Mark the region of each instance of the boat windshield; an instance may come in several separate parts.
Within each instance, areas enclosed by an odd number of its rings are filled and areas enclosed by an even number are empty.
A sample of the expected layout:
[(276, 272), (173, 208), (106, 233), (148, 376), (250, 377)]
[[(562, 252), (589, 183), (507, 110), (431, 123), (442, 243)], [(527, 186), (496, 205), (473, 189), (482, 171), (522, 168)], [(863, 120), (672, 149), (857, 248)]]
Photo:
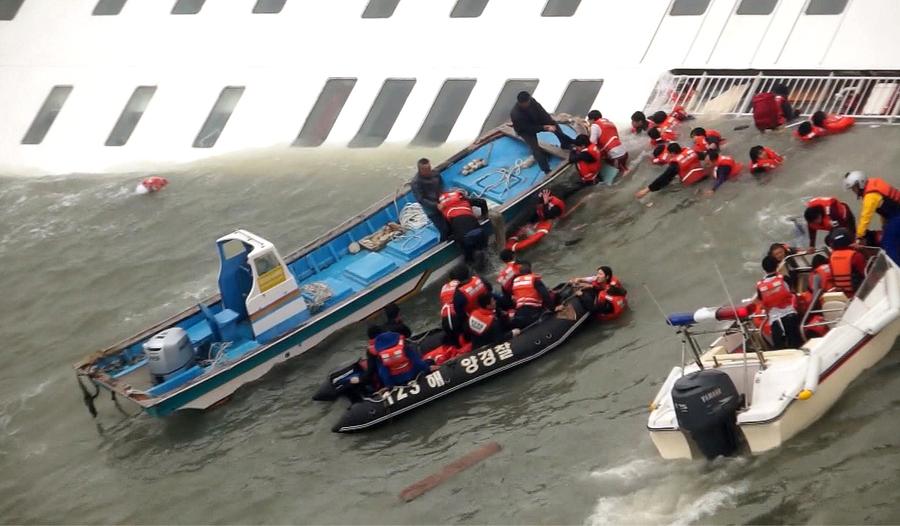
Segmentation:
[(857, 290), (856, 295), (860, 300), (865, 300), (868, 295), (885, 275), (890, 267), (886, 254), (880, 250), (876, 255), (869, 260), (865, 279)]

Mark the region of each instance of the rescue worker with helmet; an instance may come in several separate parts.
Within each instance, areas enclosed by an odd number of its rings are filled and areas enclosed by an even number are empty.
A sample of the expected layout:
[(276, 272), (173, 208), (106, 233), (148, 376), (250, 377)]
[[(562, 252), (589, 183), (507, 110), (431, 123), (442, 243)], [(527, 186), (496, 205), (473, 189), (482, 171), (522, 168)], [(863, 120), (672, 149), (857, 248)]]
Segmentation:
[(596, 184), (599, 180), (599, 174), (602, 167), (602, 159), (599, 148), (595, 144), (591, 144), (588, 136), (584, 134), (579, 134), (574, 141), (574, 146), (569, 155), (569, 161), (575, 164), (582, 184)]
[(469, 316), (466, 328), (466, 334), (474, 349), (492, 345), (509, 340), (513, 337), (518, 335), (521, 331), (515, 328), (510, 328), (510, 321), (504, 312), (498, 310), (494, 297), (488, 293), (480, 295), (477, 301), (478, 306)]
[(462, 189), (452, 189), (441, 194), (438, 201), (438, 209), (449, 224), (452, 236), (462, 249), (467, 263), (474, 263), (478, 268), (483, 264), (484, 256), (483, 251), (487, 243), (486, 236), (473, 210), (473, 206), (480, 209), (482, 218), (486, 218), (488, 214), (488, 206), (486, 201), (481, 198), (468, 196)]
[(510, 323), (510, 327), (522, 329), (539, 320), (545, 309), (553, 306), (553, 297), (541, 280), (540, 275), (533, 273), (530, 262), (525, 261), (519, 261), (519, 274), (513, 279), (512, 288), (512, 298), (515, 305), (515, 314)]
[(849, 298), (853, 297), (865, 277), (866, 265), (866, 258), (852, 246), (853, 238), (851, 231), (845, 228), (836, 228), (831, 235), (832, 251), (829, 260), (832, 280), (835, 287), (843, 292)]
[(762, 260), (762, 267), (766, 274), (764, 278), (757, 283), (756, 287), (757, 297), (767, 314), (767, 321), (770, 325), (774, 350), (793, 348), (798, 350), (803, 343), (800, 327), (800, 318), (795, 307), (797, 299), (784, 277), (776, 271), (780, 263), (773, 256), (769, 255)]
[(846, 228), (852, 232), (856, 230), (856, 223), (855, 218), (849, 206), (834, 197), (816, 197), (807, 202), (804, 217), (807, 223), (809, 238), (809, 247), (814, 249), (818, 231), (830, 232), (834, 229), (840, 227)]
[(705, 175), (696, 152), (688, 148), (684, 148), (676, 142), (668, 144), (667, 149), (671, 156), (670, 161), (665, 171), (661, 174), (648, 185), (635, 193), (635, 197), (639, 199), (645, 196), (651, 192), (656, 192), (669, 185), (677, 175), (684, 185), (689, 185), (697, 182), (702, 179)]
[(373, 349), (377, 359), (377, 365), (378, 375), (384, 388), (390, 389), (396, 386), (406, 384), (413, 380), (421, 373), (436, 370), (438, 366), (431, 366), (424, 361), (404, 336), (393, 332), (383, 332), (374, 338)]
[(879, 178), (869, 178), (863, 171), (852, 171), (845, 174), (843, 182), (846, 189), (852, 191), (863, 201), (856, 229), (857, 242), (865, 244), (872, 218), (876, 212), (880, 215), (883, 227), (881, 238), (881, 246), (887, 255), (896, 263), (900, 264), (900, 190)]

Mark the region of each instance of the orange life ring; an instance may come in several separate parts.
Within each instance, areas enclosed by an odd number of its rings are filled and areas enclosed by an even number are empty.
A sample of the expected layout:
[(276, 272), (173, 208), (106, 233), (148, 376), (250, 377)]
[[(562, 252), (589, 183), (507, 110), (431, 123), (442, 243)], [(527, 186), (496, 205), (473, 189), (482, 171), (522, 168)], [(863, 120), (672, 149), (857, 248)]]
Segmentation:
[(552, 228), (553, 220), (544, 220), (533, 224), (524, 226), (514, 235), (507, 239), (505, 248), (516, 252), (524, 250), (539, 242)]

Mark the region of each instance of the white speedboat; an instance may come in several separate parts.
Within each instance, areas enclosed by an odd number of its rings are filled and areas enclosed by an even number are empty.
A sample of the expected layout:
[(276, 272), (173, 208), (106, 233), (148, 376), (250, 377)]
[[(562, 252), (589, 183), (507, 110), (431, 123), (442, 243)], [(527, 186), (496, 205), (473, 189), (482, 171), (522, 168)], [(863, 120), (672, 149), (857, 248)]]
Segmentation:
[[(682, 365), (672, 369), (652, 403), (648, 426), (652, 440), (662, 457), (669, 459), (711, 457), (748, 452), (758, 454), (776, 448), (819, 419), (839, 398), (850, 383), (887, 354), (900, 334), (900, 268), (880, 250), (869, 259), (867, 277), (851, 300), (841, 292), (821, 293), (821, 309), (804, 317), (804, 328), (816, 324), (808, 321), (818, 313), (830, 329), (824, 336), (809, 339), (800, 349), (770, 350), (763, 337), (752, 325), (739, 319), (728, 326), (721, 334), (704, 352), (695, 337), (705, 332), (693, 328), (698, 322), (742, 316), (741, 308), (702, 309), (693, 314), (669, 315), (669, 321), (683, 336)], [(803, 274), (808, 268), (796, 269), (805, 284)], [(684, 357), (689, 352), (693, 359), (686, 363)]]

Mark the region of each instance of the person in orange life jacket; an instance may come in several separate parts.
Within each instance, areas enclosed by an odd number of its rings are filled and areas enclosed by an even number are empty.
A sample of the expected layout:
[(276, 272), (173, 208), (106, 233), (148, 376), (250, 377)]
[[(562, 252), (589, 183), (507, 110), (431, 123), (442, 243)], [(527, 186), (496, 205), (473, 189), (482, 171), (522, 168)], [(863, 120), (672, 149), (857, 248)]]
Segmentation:
[(509, 340), (520, 333), (519, 329), (510, 329), (509, 320), (503, 311), (498, 310), (494, 297), (490, 294), (483, 294), (478, 299), (478, 308), (469, 315), (466, 331), (467, 337), (472, 344), (472, 348), (476, 349), (486, 346), (492, 345)]
[(549, 189), (545, 188), (538, 193), (538, 202), (535, 208), (535, 211), (530, 218), (530, 222), (535, 223), (540, 221), (557, 219), (562, 216), (565, 212), (566, 207), (565, 202), (561, 199), (553, 195)]
[(546, 154), (539, 145), (537, 137), (538, 132), (546, 131), (554, 133), (559, 140), (561, 149), (569, 149), (572, 143), (571, 138), (564, 134), (558, 125), (544, 108), (526, 91), (520, 91), (517, 96), (517, 102), (510, 112), (510, 116), (514, 130), (519, 136), (530, 148), (535, 160), (543, 172), (547, 175), (551, 171)]
[(531, 264), (526, 261), (519, 261), (520, 271), (513, 281), (512, 290), (512, 297), (516, 310), (510, 324), (512, 328), (522, 329), (538, 321), (545, 308), (552, 307), (553, 297), (541, 280), (540, 276), (532, 272)]
[(628, 154), (627, 150), (619, 138), (619, 132), (615, 124), (608, 120), (603, 118), (602, 113), (597, 110), (591, 110), (588, 114), (587, 118), (590, 123), (590, 134), (589, 139), (591, 143), (597, 146), (601, 153), (608, 162), (619, 170), (620, 174), (625, 174), (628, 170)]
[(712, 187), (704, 193), (708, 196), (713, 195), (717, 189), (729, 179), (738, 175), (742, 169), (741, 163), (735, 162), (733, 158), (729, 156), (720, 153), (718, 149), (712, 149), (708, 151), (708, 158), (715, 168), (714, 173), (715, 177), (715, 181)]
[(712, 129), (708, 131), (700, 127), (692, 129), (690, 135), (693, 140), (693, 149), (697, 153), (701, 160), (705, 160), (708, 151), (717, 150), (722, 146), (724, 142), (721, 135), (718, 131)]
[(421, 373), (436, 370), (437, 366), (427, 364), (401, 334), (390, 332), (385, 332), (375, 337), (373, 345), (374, 351), (377, 355), (377, 366), (378, 374), (384, 388), (390, 389), (396, 386), (406, 384), (413, 380)]
[(777, 167), (783, 162), (784, 158), (769, 148), (759, 145), (751, 148), (749, 152), (750, 162), (750, 170), (752, 174), (761, 174), (772, 170)]
[(591, 310), (600, 321), (608, 321), (618, 318), (627, 307), (627, 291), (622, 285), (618, 278), (614, 276), (612, 269), (608, 266), (599, 266), (594, 276), (573, 279), (569, 282), (577, 287), (576, 296), (583, 296), (583, 290), (578, 286), (588, 286), (594, 290), (595, 296)]
[(488, 216), (488, 205), (484, 199), (477, 197), (469, 197), (463, 190), (454, 189), (440, 194), (438, 208), (443, 216), (449, 223), (453, 239), (458, 243), (464, 254), (466, 262), (475, 263), (479, 267), (483, 262), (484, 256), (483, 251), (487, 243), (486, 237), (478, 219), (474, 214), (473, 207), (480, 208), (482, 218)]
[(387, 320), (383, 326), (384, 332), (395, 332), (402, 335), (407, 338), (411, 337), (412, 333), (410, 328), (404, 323), (400, 315), (400, 308), (393, 302), (386, 305), (383, 309)]
[(352, 376), (349, 381), (352, 384), (362, 386), (367, 392), (374, 392), (378, 390), (382, 387), (378, 373), (378, 356), (374, 349), (374, 341), (377, 336), (385, 332), (381, 326), (377, 325), (370, 325), (367, 330), (367, 348), (364, 361), (361, 360), (361, 365), (363, 369), (363, 374)]
[(817, 234), (818, 231), (831, 232), (833, 228), (843, 227), (853, 231), (857, 230), (855, 218), (849, 206), (833, 197), (817, 197), (807, 202), (807, 206), (804, 212), (804, 217), (808, 225), (809, 245), (811, 249), (815, 247)]
[(880, 178), (869, 178), (863, 171), (853, 171), (845, 174), (843, 182), (845, 189), (853, 191), (857, 196), (863, 200), (858, 223), (856, 229), (856, 236), (859, 243), (867, 242), (871, 244), (871, 238), (875, 235), (868, 230), (875, 212), (880, 215), (883, 227), (880, 243), (886, 254), (896, 263), (900, 263), (900, 190)]
[(503, 249), (499, 255), (500, 260), (505, 264), (500, 271), (497, 278), (497, 282), (500, 286), (501, 292), (504, 296), (511, 298), (512, 290), (512, 283), (514, 278), (520, 271), (520, 266), (515, 260), (515, 252), (509, 249)]
[(761, 263), (766, 276), (756, 284), (757, 297), (767, 313), (767, 320), (771, 328), (774, 350), (793, 348), (798, 349), (804, 344), (800, 329), (800, 318), (795, 308), (796, 297), (782, 275), (777, 273), (778, 262), (773, 256), (766, 256)]
[(441, 308), (440, 312), (442, 328), (444, 332), (443, 344), (460, 346), (460, 338), (464, 333), (464, 329), (466, 322), (466, 296), (459, 291), (460, 284), (470, 279), (470, 273), (468, 267), (462, 264), (454, 267), (449, 274), (450, 280), (442, 286), (440, 293)]
[(574, 278), (568, 281), (574, 285), (587, 285), (599, 291), (605, 291), (617, 296), (627, 296), (627, 291), (621, 283), (619, 279), (614, 275), (611, 267), (603, 265), (597, 268), (595, 275), (581, 278)]
[(845, 228), (836, 228), (831, 235), (831, 245), (833, 249), (830, 256), (829, 265), (831, 269), (834, 286), (843, 292), (849, 297), (853, 296), (865, 277), (866, 265), (866, 260), (864, 256), (852, 247), (853, 237), (851, 231)]
[(669, 164), (672, 156), (668, 153), (667, 144), (661, 144), (655, 147), (652, 152), (653, 158), (651, 162), (656, 165), (665, 165)]
[(795, 136), (803, 141), (810, 141), (817, 138), (823, 137), (829, 134), (828, 130), (814, 125), (814, 124), (809, 121), (803, 121), (798, 127), (795, 133)]
[(596, 184), (599, 180), (598, 176), (602, 165), (602, 160), (600, 152), (596, 145), (591, 144), (587, 135), (581, 134), (574, 139), (574, 146), (569, 155), (569, 162), (575, 163), (578, 171), (581, 182), (585, 184)]
[(438, 203), (443, 184), (441, 174), (432, 170), (430, 162), (427, 158), (420, 158), (417, 164), (417, 173), (410, 184), (414, 196), (421, 205), (425, 213), (438, 230), (443, 241), (449, 237), (449, 225), (438, 209)]
[(697, 174), (702, 176), (702, 168), (696, 155), (692, 150), (682, 148), (680, 144), (673, 142), (668, 145), (667, 149), (670, 155), (670, 161), (665, 171), (656, 178), (646, 187), (635, 193), (635, 197), (639, 199), (645, 196), (651, 192), (656, 192), (669, 185), (673, 179), (677, 176), (681, 179), (684, 184), (691, 184), (696, 181)]
[(808, 289), (813, 296), (818, 289), (826, 292), (834, 288), (833, 276), (830, 265), (829, 258), (822, 254), (817, 254), (813, 259), (811, 263), (812, 270), (808, 277)]
[(777, 83), (773, 86), (772, 91), (775, 95), (775, 99), (779, 112), (779, 125), (784, 124), (785, 122), (793, 120), (800, 116), (801, 110), (793, 108), (788, 99), (789, 95), (789, 89), (785, 84)]
[(649, 143), (650, 143), (651, 148), (655, 148), (661, 145), (667, 145), (671, 141), (675, 139), (675, 135), (669, 132), (661, 132), (659, 128), (650, 128), (647, 132), (647, 134), (650, 139)]

